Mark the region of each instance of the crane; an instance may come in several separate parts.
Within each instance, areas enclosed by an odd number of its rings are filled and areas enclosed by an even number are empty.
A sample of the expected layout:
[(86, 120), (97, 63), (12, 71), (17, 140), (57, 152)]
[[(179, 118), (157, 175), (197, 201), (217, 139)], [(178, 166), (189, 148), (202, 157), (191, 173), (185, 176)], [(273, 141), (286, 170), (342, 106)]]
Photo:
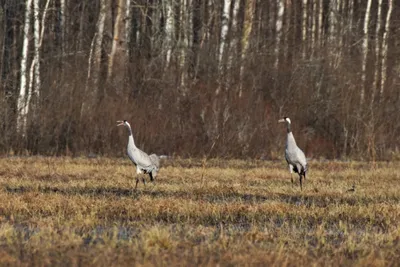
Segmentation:
[(291, 180), (293, 184), (292, 174), (294, 170), (294, 172), (299, 174), (300, 186), (302, 191), (302, 176), (306, 180), (307, 165), (307, 161), (304, 153), (297, 145), (295, 139), (291, 130), (291, 121), (288, 117), (284, 117), (277, 122), (286, 122), (287, 126), (287, 136), (285, 154), (285, 158), (288, 164), (291, 175)]
[[(160, 162), (159, 157), (155, 154), (151, 154), (150, 156), (138, 148), (136, 146), (132, 134), (132, 130), (130, 125), (126, 120), (121, 121), (117, 121), (118, 125), (116, 126), (125, 126), (128, 130), (129, 137), (128, 138), (127, 152), (128, 156), (133, 163), (136, 167), (136, 180), (135, 191), (139, 182), (139, 174), (149, 174), (151, 182), (156, 177), (160, 167)], [(145, 185), (145, 177), (142, 177), (143, 184)]]

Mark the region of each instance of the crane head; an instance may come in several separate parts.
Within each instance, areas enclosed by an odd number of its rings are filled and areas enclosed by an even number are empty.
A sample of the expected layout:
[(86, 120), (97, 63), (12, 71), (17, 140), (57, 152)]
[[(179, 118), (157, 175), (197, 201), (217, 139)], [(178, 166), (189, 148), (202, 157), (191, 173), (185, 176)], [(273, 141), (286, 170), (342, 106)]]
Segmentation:
[(291, 121), (288, 117), (284, 117), (277, 122), (288, 122), (290, 125)]
[(126, 121), (128, 120), (124, 120), (122, 121), (117, 121), (118, 125), (117, 123), (117, 126), (127, 126), (130, 124)]

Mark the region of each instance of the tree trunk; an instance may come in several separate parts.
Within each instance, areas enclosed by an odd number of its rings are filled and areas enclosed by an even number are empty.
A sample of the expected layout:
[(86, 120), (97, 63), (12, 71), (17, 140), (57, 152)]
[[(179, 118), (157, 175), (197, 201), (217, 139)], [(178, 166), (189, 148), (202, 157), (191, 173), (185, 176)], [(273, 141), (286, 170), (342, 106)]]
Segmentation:
[(65, 37), (66, 36), (65, 32), (67, 27), (66, 26), (66, 0), (60, 0), (60, 14), (61, 40), (61, 48), (62, 58), (64, 57), (65, 51), (66, 41), (67, 41)]
[(23, 32), (24, 36), (22, 50), (21, 64), (20, 81), (20, 87), (18, 100), (17, 105), (17, 110), (18, 114), (17, 121), (17, 129), (18, 133), (25, 137), (26, 133), (27, 113), (29, 109), (29, 102), (27, 102), (27, 91), (26, 93), (27, 85), (27, 68), (29, 40), (29, 35), (31, 19), (32, 7), (32, 0), (27, 0), (26, 2), (25, 11), (24, 28)]
[(380, 100), (382, 100), (382, 98), (385, 88), (385, 86), (387, 78), (387, 63), (388, 41), (390, 30), (390, 20), (393, 8), (393, 0), (388, 0), (388, 9), (386, 17), (385, 27), (383, 37), (382, 46), (382, 50), (381, 71), (381, 75), (380, 96)]
[(378, 6), (377, 17), (375, 33), (375, 58), (374, 77), (371, 95), (371, 102), (370, 106), (372, 110), (372, 108), (375, 100), (375, 95), (378, 83), (379, 76), (380, 70), (379, 65), (380, 67), (380, 61), (381, 41), (381, 34), (380, 36), (381, 28), (381, 20), (382, 14), (381, 16), (382, 4), (382, 0), (378, 0)]
[(131, 57), (131, 50), (130, 43), (131, 45), (132, 21), (133, 21), (132, 10), (131, 0), (126, 0), (126, 4), (125, 23), (125, 31), (126, 37), (125, 35), (126, 45), (126, 60), (129, 61)]
[(245, 7), (244, 24), (243, 28), (242, 45), (241, 59), (240, 72), (240, 76), (239, 74), (240, 79), (239, 84), (240, 88), (239, 93), (239, 97), (243, 96), (242, 95), (243, 87), (243, 81), (245, 66), (245, 60), (247, 56), (248, 47), (249, 47), (251, 33), (253, 25), (254, 10), (255, 4), (255, 0), (246, 0)]
[(363, 42), (362, 49), (363, 47), (362, 60), (361, 81), (360, 104), (360, 110), (361, 110), (364, 103), (365, 98), (366, 76), (366, 70), (368, 54), (369, 36), (369, 27), (370, 13), (372, 0), (368, 0), (367, 4), (367, 8), (366, 8), (364, 20), (363, 35)]
[(223, 63), (223, 59), (226, 46), (227, 37), (229, 28), (230, 14), (231, 0), (224, 0), (223, 3), (223, 11), (221, 23), (220, 40), (218, 56), (218, 68), (219, 72), (218, 79), (219, 79), (218, 86), (216, 90), (216, 94), (218, 95), (221, 89), (223, 81), (224, 70)]
[(164, 73), (166, 73), (167, 69), (168, 69), (170, 64), (173, 46), (175, 35), (175, 19), (173, 0), (168, 0), (164, 1), (166, 3), (165, 12), (166, 21), (165, 24), (165, 39), (166, 37), (164, 44), (165, 58), (165, 62)]
[(303, 60), (306, 56), (307, 50), (307, 42), (306, 44), (308, 28), (307, 21), (308, 17), (307, 6), (307, 0), (303, 0), (302, 3), (303, 3), (302, 8), (302, 54)]
[(234, 75), (232, 67), (234, 59), (239, 59), (235, 56), (237, 56), (237, 52), (238, 38), (239, 33), (237, 25), (238, 25), (238, 14), (240, 6), (240, 0), (234, 0), (234, 5), (232, 15), (231, 35), (230, 42), (230, 48), (228, 53), (229, 53), (227, 65), (228, 79), (228, 86), (229, 88), (232, 83), (232, 82)]
[(276, 23), (276, 34), (275, 53), (275, 57), (274, 68), (278, 73), (279, 62), (280, 54), (280, 50), (282, 34), (282, 30), (284, 11), (284, 0), (277, 0), (277, 5), (278, 9)]
[(90, 52), (88, 60), (88, 71), (85, 89), (84, 88), (83, 95), (84, 97), (82, 101), (80, 113), (80, 118), (82, 119), (83, 114), (87, 113), (89, 105), (93, 104), (95, 98), (97, 99), (99, 92), (99, 80), (101, 76), (101, 70), (103, 39), (104, 35), (105, 25), (107, 14), (110, 10), (109, 0), (100, 0), (100, 9), (98, 19), (96, 25), (96, 31), (93, 37), (91, 45)]
[(113, 82), (118, 89), (116, 90), (117, 95), (121, 95), (121, 89), (124, 85), (124, 81), (126, 64), (125, 52), (127, 48), (126, 45), (126, 35), (125, 30), (124, 17), (126, 13), (126, 0), (118, 0), (116, 10), (117, 8), (117, 15), (115, 20), (111, 52), (109, 58), (107, 77), (107, 82)]

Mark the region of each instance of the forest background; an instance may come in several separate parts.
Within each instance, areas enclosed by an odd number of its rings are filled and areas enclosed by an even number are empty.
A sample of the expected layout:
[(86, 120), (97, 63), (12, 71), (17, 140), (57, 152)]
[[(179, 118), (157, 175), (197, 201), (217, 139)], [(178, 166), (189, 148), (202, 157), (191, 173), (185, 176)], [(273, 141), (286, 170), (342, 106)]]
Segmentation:
[(147, 152), (185, 157), (261, 158), (266, 159), (282, 158), (286, 129), (276, 121), (282, 116), (290, 116), (298, 145), (312, 158), (348, 158), (374, 160), (399, 158), (400, 130), (400, 2), (391, 0), (220, 0), (1, 0), (0, 8), (0, 152), (4, 154), (79, 155), (97, 154), (117, 157), (125, 153), (127, 133), (116, 126), (116, 120), (126, 119), (131, 123), (136, 143)]

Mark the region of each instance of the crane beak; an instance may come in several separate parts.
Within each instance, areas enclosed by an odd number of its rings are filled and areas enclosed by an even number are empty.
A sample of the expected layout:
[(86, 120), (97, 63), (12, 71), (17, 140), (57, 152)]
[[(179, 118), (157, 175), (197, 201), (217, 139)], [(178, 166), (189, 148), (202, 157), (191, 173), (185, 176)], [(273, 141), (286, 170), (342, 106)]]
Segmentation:
[(122, 121), (117, 121), (118, 125), (117, 123), (117, 126), (123, 126), (124, 124), (124, 122)]
[(283, 119), (281, 119), (277, 121), (280, 122), (278, 123), (285, 122), (285, 120)]

